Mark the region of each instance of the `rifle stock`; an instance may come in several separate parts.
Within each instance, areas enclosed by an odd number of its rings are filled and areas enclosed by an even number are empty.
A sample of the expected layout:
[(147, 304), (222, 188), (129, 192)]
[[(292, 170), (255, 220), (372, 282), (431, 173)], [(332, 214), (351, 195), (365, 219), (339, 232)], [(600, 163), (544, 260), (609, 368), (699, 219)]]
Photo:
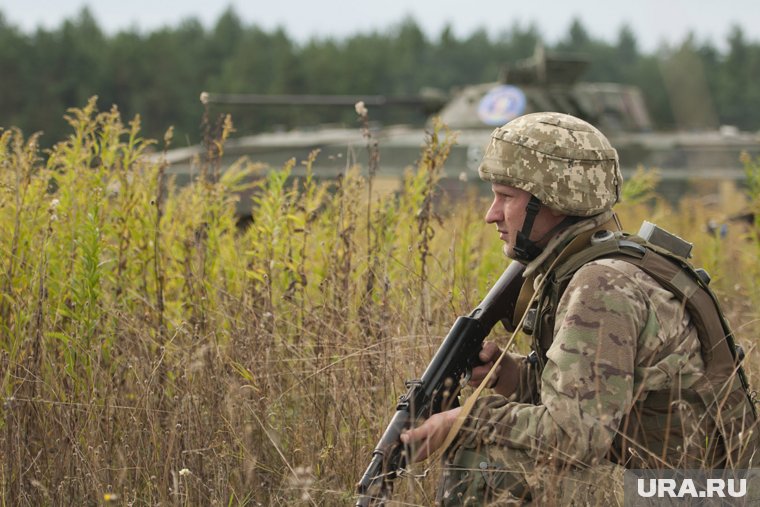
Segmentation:
[(361, 507), (383, 504), (392, 491), (392, 484), (399, 471), (407, 466), (407, 457), (399, 436), (417, 420), (456, 406), (462, 377), (479, 363), (478, 356), (482, 343), (493, 327), (501, 319), (512, 318), (522, 283), (523, 264), (512, 262), (479, 305), (467, 316), (460, 316), (451, 328), (420, 379), (406, 382), (407, 392), (400, 398), (394, 415), (374, 450), (370, 463), (357, 486), (358, 498), (356, 506)]

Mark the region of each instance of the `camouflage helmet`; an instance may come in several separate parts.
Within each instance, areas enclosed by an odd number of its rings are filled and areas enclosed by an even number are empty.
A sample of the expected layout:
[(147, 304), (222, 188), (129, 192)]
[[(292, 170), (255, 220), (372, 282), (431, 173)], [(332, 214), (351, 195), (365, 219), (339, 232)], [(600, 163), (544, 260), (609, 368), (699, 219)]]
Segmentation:
[(592, 216), (610, 209), (619, 200), (622, 181), (617, 153), (602, 132), (590, 124), (570, 115), (553, 112), (541, 112), (521, 116), (494, 130), (479, 169), (479, 175), (485, 181), (504, 184), (527, 191), (549, 207), (568, 215), (579, 216)]

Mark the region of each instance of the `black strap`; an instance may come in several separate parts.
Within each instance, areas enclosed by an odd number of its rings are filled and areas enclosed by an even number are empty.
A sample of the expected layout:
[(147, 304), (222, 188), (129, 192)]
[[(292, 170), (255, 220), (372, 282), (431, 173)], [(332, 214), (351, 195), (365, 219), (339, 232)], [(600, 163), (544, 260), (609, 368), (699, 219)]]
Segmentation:
[(522, 230), (517, 233), (514, 249), (515, 259), (522, 261), (531, 261), (537, 257), (543, 251), (535, 243), (529, 239), (535, 219), (540, 209), (541, 203), (537, 197), (531, 195), (531, 198), (525, 208), (526, 214), (523, 225)]

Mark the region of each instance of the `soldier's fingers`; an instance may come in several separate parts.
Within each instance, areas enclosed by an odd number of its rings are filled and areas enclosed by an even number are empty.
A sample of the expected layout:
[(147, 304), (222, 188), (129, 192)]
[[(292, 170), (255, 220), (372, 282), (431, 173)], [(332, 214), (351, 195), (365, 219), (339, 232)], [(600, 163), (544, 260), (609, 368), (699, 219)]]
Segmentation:
[(484, 342), (482, 346), (481, 350), (479, 354), (479, 358), (484, 362), (491, 360), (497, 356), (500, 352), (498, 347), (495, 343), (491, 342)]
[(401, 441), (405, 444), (409, 444), (427, 438), (429, 434), (429, 426), (426, 424), (422, 424), (421, 426), (407, 430), (402, 433), (400, 437)]
[(418, 462), (423, 460), (427, 458), (430, 453), (430, 439), (428, 438), (423, 441), (416, 450), (413, 456), (413, 462)]
[(422, 426), (419, 428), (406, 431), (401, 436), (402, 443), (410, 447), (411, 453), (411, 462), (418, 462), (426, 459), (430, 452), (430, 437), (428, 429)]
[(493, 366), (493, 361), (473, 368), (471, 378), (469, 384), (474, 387), (478, 386), (482, 381)]
[(413, 462), (418, 462), (423, 460), (440, 447), (447, 432), (441, 428), (436, 426), (425, 438), (415, 445), (412, 446), (413, 450)]
[(483, 342), (483, 346), (480, 348), (480, 352), (478, 353), (478, 357), (481, 361), (485, 362), (491, 359), (491, 354), (493, 354), (493, 342)]
[(498, 364), (494, 367), (493, 361), (473, 369), (473, 371), (469, 385), (476, 388), (485, 378), (489, 371), (493, 368), (494, 370), (487, 387), (493, 387), (497, 382), (502, 368), (502, 364)]

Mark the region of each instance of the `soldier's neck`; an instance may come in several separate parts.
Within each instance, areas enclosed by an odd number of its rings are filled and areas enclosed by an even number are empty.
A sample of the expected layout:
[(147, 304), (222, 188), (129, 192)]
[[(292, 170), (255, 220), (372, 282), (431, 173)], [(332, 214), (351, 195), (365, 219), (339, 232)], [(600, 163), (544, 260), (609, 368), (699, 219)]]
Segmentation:
[(620, 223), (613, 211), (607, 211), (574, 224), (557, 233), (549, 242), (541, 254), (527, 265), (524, 275), (525, 277), (535, 274), (544, 274), (559, 256), (566, 257), (583, 249), (588, 245), (590, 236), (598, 230), (603, 229), (614, 231), (620, 231)]

